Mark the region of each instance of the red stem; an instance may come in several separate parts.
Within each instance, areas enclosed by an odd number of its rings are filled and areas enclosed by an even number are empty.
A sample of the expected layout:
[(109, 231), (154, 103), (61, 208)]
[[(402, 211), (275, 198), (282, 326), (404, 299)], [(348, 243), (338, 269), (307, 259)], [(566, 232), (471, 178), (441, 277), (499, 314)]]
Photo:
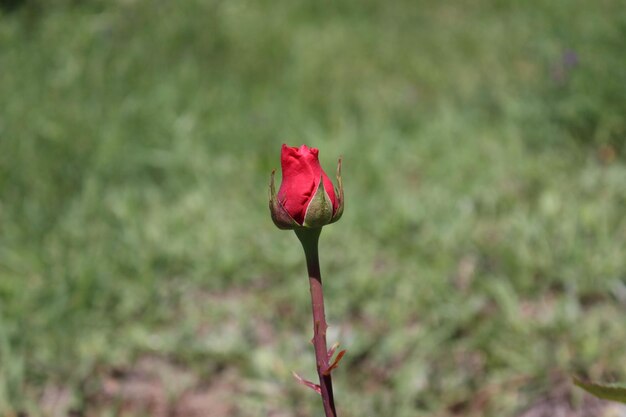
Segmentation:
[(316, 365), (320, 383), (321, 393), (325, 413), (326, 417), (337, 417), (334, 402), (331, 374), (324, 375), (324, 371), (329, 368), (329, 362), (326, 338), (326, 333), (327, 325), (325, 317), (322, 282), (319, 264), (318, 247), (319, 236), (321, 232), (321, 228), (316, 229), (304, 229), (296, 230), (296, 233), (301, 242), (305, 252), (309, 279), (312, 304), (313, 322), (314, 335), (313, 342), (315, 349), (316, 361)]

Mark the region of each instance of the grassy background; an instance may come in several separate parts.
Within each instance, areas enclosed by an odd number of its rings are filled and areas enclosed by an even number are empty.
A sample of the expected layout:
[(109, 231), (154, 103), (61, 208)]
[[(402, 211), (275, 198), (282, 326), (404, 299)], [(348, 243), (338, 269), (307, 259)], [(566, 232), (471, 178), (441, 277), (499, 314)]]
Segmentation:
[[(114, 370), (130, 369), (144, 357), (165, 358), (193, 375), (195, 386), (221, 387), (220, 402), (237, 404), (230, 415), (319, 416), (319, 398), (292, 382), (291, 369), (313, 378), (309, 297), (302, 254), (294, 234), (275, 230), (267, 209), (267, 182), (283, 142), (319, 147), (323, 166), (332, 173), (336, 157), (343, 154), (347, 207), (342, 221), (324, 230), (321, 249), (331, 341), (339, 340), (349, 352), (334, 378), (341, 416), (514, 416), (543, 396), (570, 372), (603, 379), (626, 379), (626, 146), (626, 10), (621, 1), (487, 0), (468, 2), (344, 0), (338, 1), (46, 1), (3, 2), (0, 21), (0, 414), (50, 415), (45, 393), (64, 392), (62, 415), (120, 415), (120, 402), (100, 400), (103, 380)], [(186, 393), (173, 390), (169, 398), (174, 402)]]

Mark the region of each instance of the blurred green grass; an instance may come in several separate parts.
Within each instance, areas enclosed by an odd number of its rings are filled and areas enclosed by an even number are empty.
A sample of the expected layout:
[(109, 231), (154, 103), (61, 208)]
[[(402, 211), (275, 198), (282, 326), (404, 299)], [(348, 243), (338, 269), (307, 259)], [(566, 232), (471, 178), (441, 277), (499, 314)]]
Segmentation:
[[(0, 415), (22, 410), (45, 416), (40, 400), (46, 386), (66, 386), (72, 393), (71, 409), (89, 411), (92, 388), (104, 369), (128, 366), (144, 354), (163, 356), (186, 366), (210, 382), (230, 368), (250, 387), (235, 400), (242, 415), (266, 415), (276, 409), (295, 416), (317, 415), (319, 400), (291, 382), (290, 370), (313, 375), (308, 293), (302, 254), (294, 235), (274, 229), (267, 210), (267, 183), (270, 170), (279, 166), (280, 143), (319, 147), (323, 166), (331, 173), (337, 156), (343, 155), (347, 205), (343, 221), (324, 230), (321, 249), (332, 341), (339, 340), (349, 352), (335, 378), (341, 416), (481, 415), (510, 417), (550, 390), (551, 374), (588, 373), (593, 377), (626, 378), (626, 215), (626, 98), (626, 12), (621, 1), (477, 1), (452, 4), (432, 1), (181, 1), (177, 2), (32, 0), (0, 15)], [(474, 410), (477, 393), (489, 399)]]

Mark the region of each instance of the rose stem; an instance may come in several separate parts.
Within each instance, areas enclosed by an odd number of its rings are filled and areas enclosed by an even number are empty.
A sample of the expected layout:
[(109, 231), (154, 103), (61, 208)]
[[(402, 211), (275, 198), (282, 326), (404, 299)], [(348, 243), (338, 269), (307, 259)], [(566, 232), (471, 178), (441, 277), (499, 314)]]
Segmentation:
[(321, 227), (316, 229), (296, 229), (296, 234), (301, 242), (305, 253), (309, 278), (311, 298), (312, 302), (313, 324), (314, 333), (313, 342), (315, 349), (317, 371), (319, 376), (321, 393), (323, 403), (326, 417), (336, 417), (332, 385), (331, 374), (324, 375), (324, 371), (329, 368), (329, 362), (326, 339), (326, 333), (327, 325), (325, 317), (322, 282), (319, 263), (318, 248), (318, 242), (321, 231)]

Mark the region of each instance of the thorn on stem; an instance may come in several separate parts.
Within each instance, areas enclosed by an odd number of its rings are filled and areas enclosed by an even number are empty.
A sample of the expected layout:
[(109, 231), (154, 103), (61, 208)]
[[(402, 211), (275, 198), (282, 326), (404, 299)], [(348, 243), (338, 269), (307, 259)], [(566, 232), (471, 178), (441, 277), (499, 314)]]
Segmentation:
[(328, 349), (327, 355), (329, 362), (332, 357), (335, 351), (340, 345), (340, 344), (341, 343), (337, 342), (333, 344), (330, 349)]
[(339, 363), (345, 354), (347, 350), (341, 350), (337, 355), (331, 365), (329, 365), (327, 369), (323, 371), (324, 376), (325, 375), (330, 375), (330, 374), (333, 370), (339, 366)]
[(292, 371), (292, 374), (297, 381), (301, 384), (315, 391), (316, 392), (321, 395), (321, 386), (310, 381), (306, 380), (299, 376), (296, 372)]

